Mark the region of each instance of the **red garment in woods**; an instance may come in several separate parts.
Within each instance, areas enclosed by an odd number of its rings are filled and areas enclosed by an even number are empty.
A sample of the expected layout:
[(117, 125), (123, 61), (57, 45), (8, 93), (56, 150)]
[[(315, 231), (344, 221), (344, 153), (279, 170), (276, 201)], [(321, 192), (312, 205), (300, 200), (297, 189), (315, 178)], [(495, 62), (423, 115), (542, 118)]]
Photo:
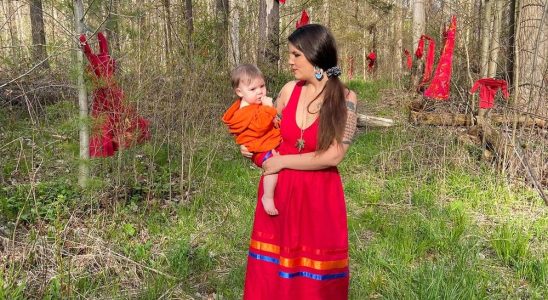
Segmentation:
[(371, 72), (372, 72), (375, 66), (376, 61), (377, 57), (375, 52), (373, 51), (371, 51), (367, 57), (368, 63), (368, 71)]
[[(243, 300), (347, 300), (349, 279), (347, 218), (343, 187), (337, 167), (330, 167), (325, 169), (310, 171), (284, 169), (279, 172), (274, 198), (279, 215), (272, 217), (265, 212), (261, 200), (263, 193), (263, 181), (260, 181), (249, 250), (247, 254), (247, 267)], [(281, 155), (299, 154), (296, 143), (299, 138), (306, 140), (301, 154), (315, 152), (319, 127), (319, 118), (313, 124), (301, 131), (296, 122), (296, 113), (298, 101), (304, 101), (300, 97), (303, 82), (299, 82), (295, 87), (284, 110), (281, 125), (282, 142), (278, 148)]]
[(279, 0), (279, 4), (280, 3), (284, 4), (285, 2), (285, 0)]
[(509, 99), (509, 95), (507, 87), (507, 83), (505, 80), (501, 80), (492, 78), (483, 78), (476, 81), (470, 91), (471, 94), (475, 93), (480, 88), (479, 99), (480, 97), (479, 106), (482, 109), (488, 109), (494, 107), (494, 99), (497, 92), (500, 88), (505, 99)]
[(425, 65), (423, 77), (419, 85), (420, 86), (424, 85), (430, 80), (434, 62), (435, 50), (435, 41), (430, 37), (426, 35), (422, 35), (419, 41), (418, 46), (416, 50), (415, 55), (418, 59), (422, 58), (424, 52), (424, 48), (425, 40), (428, 40), (429, 44), (428, 52), (425, 61)]
[(456, 31), (456, 17), (452, 16), (449, 28), (444, 33), (445, 44), (433, 78), (429, 86), (424, 93), (425, 97), (438, 100), (445, 100), (449, 98), (450, 88), (450, 83), (452, 71), (452, 62)]
[(306, 11), (304, 10), (303, 9), (300, 20), (296, 22), (296, 28), (298, 28), (304, 25), (310, 24), (309, 23), (309, 17)]
[(404, 53), (406, 57), (406, 65), (409, 70), (413, 69), (412, 68), (412, 57), (410, 53), (407, 49), (404, 49)]
[(124, 106), (122, 102), (124, 97), (123, 90), (119, 88), (114, 78), (116, 66), (114, 59), (109, 55), (108, 43), (105, 37), (102, 33), (98, 33), (99, 51), (96, 55), (92, 50), (88, 43), (85, 35), (81, 35), (79, 39), (84, 53), (89, 63), (88, 70), (92, 77), (94, 87), (92, 109), (91, 114), (93, 118), (97, 120), (97, 125), (92, 131), (92, 136), (90, 140), (90, 157), (103, 157), (112, 156), (121, 147), (129, 147), (135, 143), (141, 143), (150, 138), (149, 125), (149, 121), (137, 115), (133, 108)]

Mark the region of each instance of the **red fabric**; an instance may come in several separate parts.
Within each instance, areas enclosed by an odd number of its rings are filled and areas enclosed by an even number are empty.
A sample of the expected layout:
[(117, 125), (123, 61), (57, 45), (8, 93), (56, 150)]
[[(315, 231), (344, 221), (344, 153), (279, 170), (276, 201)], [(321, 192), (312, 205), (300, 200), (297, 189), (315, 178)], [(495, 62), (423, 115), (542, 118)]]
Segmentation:
[(95, 54), (88, 43), (85, 35), (81, 35), (79, 39), (84, 53), (90, 64), (87, 69), (92, 76), (94, 86), (91, 116), (96, 120), (97, 124), (92, 132), (92, 136), (90, 140), (90, 157), (105, 157), (112, 156), (121, 147), (129, 147), (136, 143), (142, 143), (150, 138), (149, 125), (149, 121), (137, 115), (134, 109), (123, 105), (124, 94), (122, 89), (118, 87), (114, 77), (116, 66), (114, 59), (112, 59), (109, 53), (108, 44), (107, 40), (102, 33), (98, 33), (99, 48), (99, 52)]
[(476, 81), (470, 91), (471, 94), (475, 93), (480, 88), (479, 99), (480, 97), (479, 106), (482, 109), (486, 109), (494, 107), (494, 99), (497, 92), (500, 87), (504, 98), (508, 100), (509, 96), (507, 86), (507, 82), (504, 80), (495, 79), (491, 78), (483, 78)]
[(304, 25), (310, 24), (309, 23), (309, 17), (306, 11), (304, 10), (303, 9), (300, 20), (296, 22), (296, 28), (298, 28)]
[(279, 3), (285, 4), (285, 0), (279, 0)]
[(445, 44), (434, 76), (429, 86), (424, 93), (424, 97), (440, 100), (446, 100), (449, 98), (450, 88), (450, 83), (452, 71), (452, 62), (456, 31), (456, 18), (454, 15), (448, 28), (444, 33)]
[(423, 77), (419, 85), (421, 86), (425, 84), (430, 80), (434, 62), (435, 50), (435, 41), (430, 37), (426, 35), (422, 35), (419, 41), (419, 43), (415, 53), (415, 56), (419, 59), (421, 59), (423, 55), (424, 49), (425, 40), (428, 40), (429, 44), (428, 52), (425, 61), (425, 65)]
[(376, 62), (377, 57), (374, 51), (372, 51), (368, 54), (367, 58), (368, 62), (368, 71), (371, 72), (372, 72)]
[[(314, 171), (304, 171), (285, 169), (279, 172), (274, 199), (279, 215), (274, 217), (267, 215), (260, 200), (263, 194), (263, 186), (262, 179), (259, 185), (255, 215), (248, 257), (244, 293), (244, 300), (287, 300), (291, 299), (318, 300), (348, 300), (349, 271), (348, 266), (348, 239), (346, 209), (342, 183), (336, 167), (326, 169)], [(295, 87), (287, 105), (283, 111), (283, 121), (281, 125), (282, 143), (278, 148), (281, 155), (299, 154), (295, 145), (302, 133), (295, 120), (296, 109), (303, 83), (299, 82)], [(303, 131), (305, 146), (302, 152), (315, 152), (319, 123), (318, 119)]]
[(404, 49), (404, 53), (406, 57), (406, 65), (409, 70), (413, 69), (412, 68), (412, 57), (410, 53), (407, 49)]

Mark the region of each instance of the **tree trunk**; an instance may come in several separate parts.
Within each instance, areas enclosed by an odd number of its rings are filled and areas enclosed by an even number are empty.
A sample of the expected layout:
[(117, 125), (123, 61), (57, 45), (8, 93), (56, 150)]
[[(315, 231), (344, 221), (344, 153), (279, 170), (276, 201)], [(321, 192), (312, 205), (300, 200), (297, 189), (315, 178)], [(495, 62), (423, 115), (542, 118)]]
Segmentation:
[(259, 26), (258, 55), (258, 63), (264, 70), (268, 70), (277, 73), (277, 69), (279, 57), (279, 2), (276, 0), (259, 0)]
[(188, 39), (189, 45), (191, 44), (193, 31), (193, 7), (192, 0), (185, 0), (185, 18), (186, 30), (188, 35)]
[(545, 80), (548, 67), (548, 42), (547, 38), (548, 32), (548, 7), (547, 0), (523, 0), (519, 2), (520, 7), (518, 21), (519, 25), (516, 42), (517, 52), (517, 59), (519, 63), (515, 72), (517, 77), (515, 84), (517, 95), (516, 104), (527, 113), (533, 113), (544, 116), (548, 116), (548, 105), (546, 105)]
[(119, 53), (121, 50), (119, 31), (119, 19), (118, 15), (119, 7), (119, 0), (111, 0), (112, 2), (108, 1), (107, 8), (108, 12), (107, 21), (105, 28), (106, 33), (107, 31), (107, 36), (112, 46), (112, 49)]
[[(420, 38), (425, 32), (425, 5), (424, 0), (415, 0), (413, 4), (413, 27), (412, 25), (413, 34), (412, 39), (413, 43), (412, 56), (417, 49)], [(411, 89), (415, 89), (418, 87), (422, 74), (424, 67), (424, 59), (414, 59), (411, 77)]]
[(488, 77), (494, 78), (496, 75), (498, 63), (498, 56), (500, 48), (500, 41), (501, 23), (503, 8), (503, 4), (501, 0), (495, 0), (493, 4), (494, 14), (493, 30), (490, 48), (490, 55), (488, 67)]
[(509, 31), (508, 36), (509, 34), (509, 39), (507, 51), (506, 55), (507, 57), (507, 66), (506, 70), (508, 78), (508, 83), (509, 87), (513, 87), (514, 77), (514, 59), (515, 43), (516, 25), (515, 21), (516, 9), (516, 0), (511, 0), (510, 3), (508, 26)]
[(233, 68), (240, 64), (241, 55), (240, 52), (240, 33), (239, 35), (240, 27), (240, 22), (239, 11), (240, 9), (236, 1), (230, 1), (230, 21), (231, 19), (230, 26), (230, 45), (231, 49), (230, 62)]
[(412, 39), (413, 43), (413, 47), (412, 52), (416, 50), (420, 38), (425, 32), (425, 11), (424, 0), (415, 0), (413, 4), (413, 27), (412, 25), (413, 33)]
[(7, 1), (6, 6), (7, 4), (7, 24), (9, 33), (11, 52), (11, 59), (14, 63), (20, 61), (20, 56), (19, 41), (17, 35), (17, 29), (16, 22), (14, 21), (16, 17), (15, 14), (16, 13), (12, 5), (11, 1)]
[[(88, 117), (88, 107), (87, 94), (84, 80), (83, 57), (83, 53), (78, 47), (76, 65), (78, 72), (79, 109), (80, 124), (79, 126), (80, 148), (80, 157), (78, 181), (79, 185), (84, 189), (87, 185), (89, 174), (89, 128), (86, 120)], [(85, 31), (83, 20), (83, 5), (82, 0), (73, 0), (75, 29), (77, 34), (83, 34)]]
[(394, 7), (395, 12), (394, 33), (395, 47), (393, 50), (393, 57), (394, 61), (393, 61), (395, 68), (397, 76), (401, 75), (403, 68), (404, 61), (402, 60), (403, 46), (403, 40), (402, 36), (403, 24), (402, 20), (403, 18), (403, 8), (398, 6)]
[(216, 15), (216, 23), (217, 31), (216, 29), (217, 41), (217, 58), (219, 63), (225, 62), (227, 57), (228, 41), (228, 23), (229, 7), (228, 0), (216, 0)]
[(49, 69), (49, 63), (47, 59), (46, 40), (45, 32), (44, 27), (42, 5), (42, 0), (33, 0), (29, 3), (30, 7), (30, 12), (31, 26), (32, 36), (33, 50), (32, 52), (33, 56), (33, 60), (37, 63), (43, 61), (40, 66), (45, 69)]
[(169, 68), (171, 54), (172, 42), (172, 32), (171, 23), (172, 25), (171, 19), (170, 4), (170, 0), (162, 0), (162, 3), (164, 7), (164, 46), (166, 61), (166, 65)]
[(493, 0), (484, 0), (483, 11), (482, 28), (481, 35), (481, 47), (480, 70), (480, 77), (483, 78), (488, 76), (489, 51), (489, 46), (491, 41), (492, 31), (492, 15), (491, 10)]

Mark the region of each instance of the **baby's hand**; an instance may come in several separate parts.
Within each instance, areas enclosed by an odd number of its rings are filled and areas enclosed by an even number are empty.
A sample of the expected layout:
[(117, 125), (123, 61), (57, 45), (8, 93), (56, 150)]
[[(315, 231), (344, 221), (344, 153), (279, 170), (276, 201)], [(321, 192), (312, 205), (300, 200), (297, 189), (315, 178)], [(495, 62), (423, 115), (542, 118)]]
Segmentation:
[(270, 97), (265, 96), (265, 97), (261, 98), (263, 99), (261, 100), (263, 105), (270, 106), (272, 107), (273, 105), (273, 99)]

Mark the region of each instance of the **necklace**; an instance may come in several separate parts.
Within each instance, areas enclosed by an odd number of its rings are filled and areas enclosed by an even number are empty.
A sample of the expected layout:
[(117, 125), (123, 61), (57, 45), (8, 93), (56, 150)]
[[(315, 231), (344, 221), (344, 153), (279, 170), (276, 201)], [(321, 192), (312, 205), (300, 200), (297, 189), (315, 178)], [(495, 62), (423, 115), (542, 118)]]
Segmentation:
[[(311, 113), (308, 109), (308, 107), (307, 106), (314, 102), (323, 91), (323, 88), (322, 91), (307, 104), (305, 105), (303, 100), (302, 116), (302, 120), (300, 128), (300, 137), (296, 142), (295, 146), (298, 150), (298, 152), (300, 152), (304, 149), (305, 145), (304, 132), (308, 127), (304, 129), (304, 125), (307, 123), (308, 117), (308, 113)], [(323, 101), (321, 101), (316, 105), (317, 113), (319, 112)], [(307, 112), (306, 114), (305, 112), (305, 107)]]
[(304, 149), (305, 145), (305, 141), (303, 137), (304, 133), (304, 125), (306, 121), (306, 117), (304, 107), (306, 107), (303, 102), (302, 116), (302, 120), (300, 128), (300, 137), (297, 141), (295, 145), (295, 146), (298, 150), (298, 152), (300, 152)]

